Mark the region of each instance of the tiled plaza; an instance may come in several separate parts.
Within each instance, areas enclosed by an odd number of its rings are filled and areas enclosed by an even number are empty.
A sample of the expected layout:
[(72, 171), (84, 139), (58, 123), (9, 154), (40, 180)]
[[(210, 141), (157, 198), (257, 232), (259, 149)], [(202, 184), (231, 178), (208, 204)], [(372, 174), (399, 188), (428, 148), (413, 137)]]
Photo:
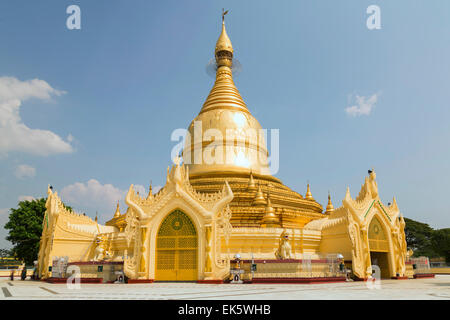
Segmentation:
[(428, 300), (443, 299), (450, 299), (450, 275), (436, 275), (435, 279), (387, 280), (382, 280), (379, 289), (369, 289), (366, 283), (362, 282), (329, 283), (319, 284), (221, 284), (171, 283), (135, 284), (81, 284), (79, 289), (69, 289), (66, 284), (50, 284), (45, 282), (23, 281), (18, 280), (12, 281), (6, 278), (0, 279), (0, 299), (132, 299), (161, 299), (166, 300), (170, 299), (191, 300), (199, 299), (238, 300), (261, 300), (336, 299), (350, 300), (355, 299), (371, 300), (376, 299), (400, 300), (409, 299), (424, 299)]

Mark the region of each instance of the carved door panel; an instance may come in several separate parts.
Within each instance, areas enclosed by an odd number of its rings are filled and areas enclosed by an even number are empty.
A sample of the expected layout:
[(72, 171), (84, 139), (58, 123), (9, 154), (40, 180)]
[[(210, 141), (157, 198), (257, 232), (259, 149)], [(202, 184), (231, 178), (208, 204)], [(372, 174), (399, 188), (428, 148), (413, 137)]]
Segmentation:
[(368, 233), (369, 241), (370, 251), (384, 252), (388, 252), (389, 250), (389, 246), (388, 241), (380, 221), (379, 221), (377, 217), (374, 217), (369, 226), (369, 235)]
[(161, 224), (160, 228), (157, 235), (156, 250), (156, 280), (161, 281), (190, 281), (197, 280), (198, 271), (197, 268), (197, 261), (198, 239), (196, 230), (194, 225), (188, 216), (178, 209), (167, 216)]

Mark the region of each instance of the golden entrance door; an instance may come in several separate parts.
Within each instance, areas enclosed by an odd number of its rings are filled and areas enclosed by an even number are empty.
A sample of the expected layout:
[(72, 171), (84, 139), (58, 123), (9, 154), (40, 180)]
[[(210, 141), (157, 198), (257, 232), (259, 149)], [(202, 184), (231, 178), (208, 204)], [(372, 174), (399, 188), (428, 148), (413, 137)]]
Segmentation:
[(369, 230), (368, 235), (369, 241), (370, 251), (384, 252), (388, 252), (389, 251), (389, 247), (388, 240), (386, 236), (383, 228), (380, 221), (379, 221), (377, 217), (374, 217), (371, 222), (369, 226)]
[(164, 219), (158, 231), (156, 243), (156, 280), (163, 281), (190, 281), (197, 280), (198, 271), (197, 268), (197, 262), (198, 236), (194, 225), (191, 220), (186, 214), (179, 210), (175, 210)]

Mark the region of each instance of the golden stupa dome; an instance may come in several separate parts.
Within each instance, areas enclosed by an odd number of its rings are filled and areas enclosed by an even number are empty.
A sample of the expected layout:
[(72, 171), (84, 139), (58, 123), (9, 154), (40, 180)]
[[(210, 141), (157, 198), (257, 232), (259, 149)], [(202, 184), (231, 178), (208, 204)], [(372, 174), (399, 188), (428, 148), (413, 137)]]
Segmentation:
[(189, 167), (189, 171), (193, 175), (209, 172), (223, 172), (228, 171), (246, 173), (252, 172), (262, 175), (270, 175), (268, 163), (268, 153), (261, 125), (251, 114), (234, 83), (232, 74), (233, 48), (226, 31), (224, 22), (222, 22), (222, 31), (216, 44), (215, 53), (217, 70), (215, 82), (199, 114), (191, 123), (188, 129), (189, 135), (186, 140), (183, 152), (183, 160)]

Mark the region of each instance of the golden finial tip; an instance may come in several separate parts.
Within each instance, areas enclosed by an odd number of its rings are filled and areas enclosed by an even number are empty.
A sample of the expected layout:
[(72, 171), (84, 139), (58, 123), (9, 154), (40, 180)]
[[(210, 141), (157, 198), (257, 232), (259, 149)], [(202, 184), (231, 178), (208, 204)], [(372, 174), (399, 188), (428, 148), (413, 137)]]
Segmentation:
[(228, 13), (228, 9), (227, 11), (223, 11), (222, 16), (222, 31), (217, 41), (215, 49), (216, 59), (219, 65), (220, 65), (220, 60), (227, 59), (229, 59), (230, 57), (219, 57), (218, 58), (217, 53), (223, 51), (231, 53), (231, 57), (232, 59), (233, 49), (233, 48), (230, 40), (227, 34), (225, 26), (224, 19), (225, 15)]

